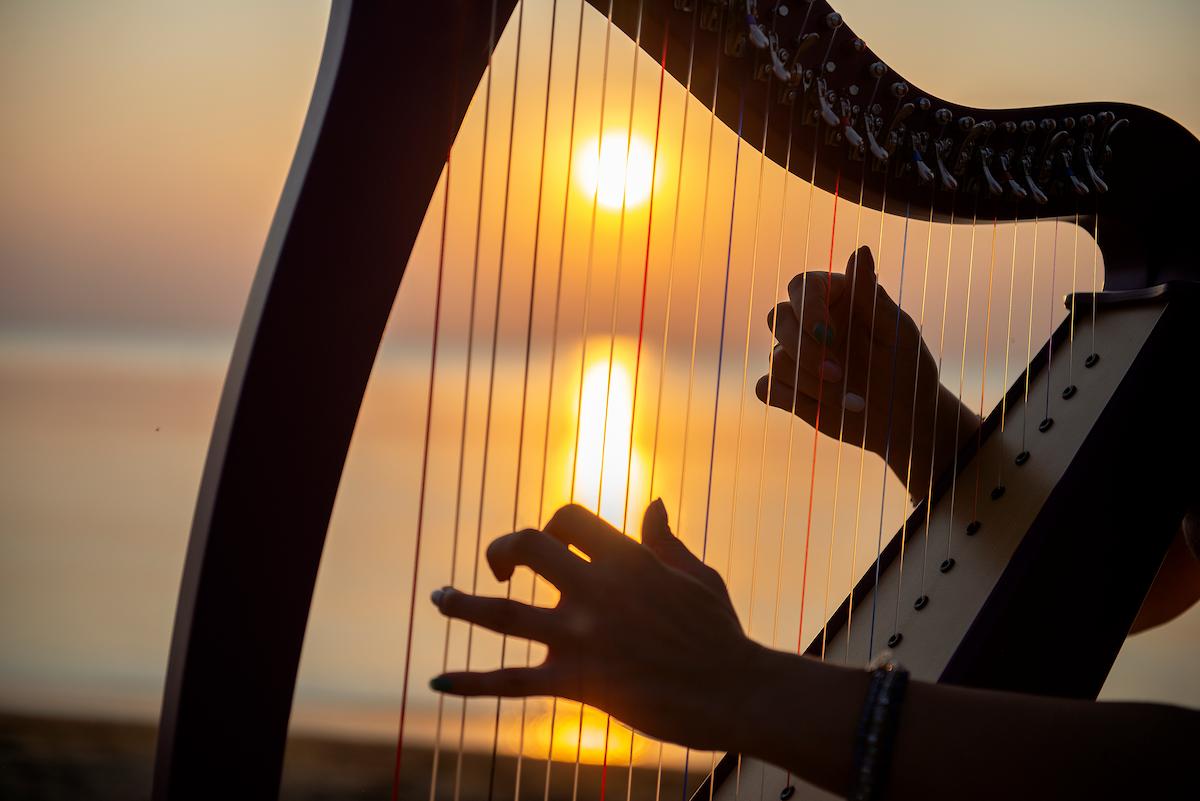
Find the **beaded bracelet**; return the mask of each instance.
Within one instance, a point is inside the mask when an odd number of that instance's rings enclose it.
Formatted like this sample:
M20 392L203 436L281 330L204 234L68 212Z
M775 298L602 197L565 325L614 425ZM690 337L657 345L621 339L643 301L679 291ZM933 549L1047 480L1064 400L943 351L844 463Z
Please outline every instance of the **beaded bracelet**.
M872 665L872 673L862 713L855 735L851 789L847 797L851 801L873 801L879 797L886 782L898 724L900 706L908 683L909 673L891 661L889 653L885 652Z

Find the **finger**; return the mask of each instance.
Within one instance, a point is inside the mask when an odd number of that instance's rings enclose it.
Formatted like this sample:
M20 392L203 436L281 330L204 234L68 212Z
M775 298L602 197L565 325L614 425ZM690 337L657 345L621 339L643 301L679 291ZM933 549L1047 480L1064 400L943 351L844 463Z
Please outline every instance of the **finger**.
M549 642L562 630L555 610L532 606L507 599L476 596L447 587L432 592L431 599L441 612L448 617L465 621L503 634L541 642Z
M518 565L525 565L548 580L560 589L577 585L585 580L586 563L570 551L562 542L534 529L526 529L499 537L490 544L487 550L488 562L497 580L508 581Z
M571 504L560 508L546 525L543 531L565 545L573 545L593 559L606 557L634 544L631 540L592 512L576 504Z
M439 675L429 682L434 691L463 696L493 696L504 697L545 696L556 695L554 673L545 666L506 668L488 672L456 672Z
M788 285L788 296L802 331L810 335L819 343L827 345L833 344L836 333L835 328L830 319L830 305L833 276L823 271L810 271L796 276ZM838 276L839 281L844 281L842 277Z
M797 364L787 352L777 347L773 352L770 367L770 373L773 384L781 384L790 389L797 388L800 393L816 399L821 392L821 383L818 377L818 366L811 363L816 361L816 357L805 357L809 363L806 367L803 362L797 371ZM826 393L831 389L826 387Z
M799 349L800 333L799 323L792 308L790 302L784 301L776 305L767 315L767 324L771 329L776 340L788 353L795 360Z
M647 507L644 514L642 532L642 543L666 565L689 572L692 568L703 564L670 530L666 509L661 499L657 499Z
M773 406L793 413L805 420L810 420L814 418L818 402L813 397L794 389L791 385L767 376L761 376L756 384L755 391L759 400Z
M899 308L887 292L878 282L873 257L868 246L862 246L852 254L847 269L853 288L855 314L859 316L862 323L871 328L873 341L889 344L895 339L897 318L900 312Z

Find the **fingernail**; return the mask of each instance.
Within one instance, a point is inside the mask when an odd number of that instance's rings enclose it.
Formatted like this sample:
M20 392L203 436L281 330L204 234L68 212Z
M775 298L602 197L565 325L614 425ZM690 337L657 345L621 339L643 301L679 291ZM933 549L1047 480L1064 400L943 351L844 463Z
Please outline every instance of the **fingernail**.
M832 345L835 335L833 325L822 322L816 322L813 327L814 336L819 340Z
M435 606L440 607L442 601L448 592L450 588L446 587L436 589L432 592L430 597Z
M843 405L846 410L855 413L862 412L865 408L865 402L864 398L857 394L853 393L846 393L843 400Z
M651 507L655 509L656 513L659 514L665 518L667 514L664 503L661 497L658 497L652 502Z
M822 365L822 376L825 381L833 383L840 381L843 375L842 367L832 360L825 360Z
M429 685L432 690L436 692L448 692L450 689L450 681L444 676L437 676L430 681Z

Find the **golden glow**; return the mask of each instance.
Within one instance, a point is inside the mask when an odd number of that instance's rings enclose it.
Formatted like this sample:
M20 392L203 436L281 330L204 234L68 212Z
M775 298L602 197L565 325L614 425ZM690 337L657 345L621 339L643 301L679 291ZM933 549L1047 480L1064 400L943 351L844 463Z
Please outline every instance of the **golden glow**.
M582 727L580 723L580 707L566 702L560 702L553 720L554 731L550 732L551 716L549 708L528 720L524 742L524 752L527 757L544 759L552 744L552 759L562 762L575 762L577 747L580 762L586 764L600 764L604 761L607 730L607 755L609 764L624 764L629 758L632 739L634 761L645 747L646 740L640 738L633 740L633 732L601 711L591 707L582 707Z
M654 162L652 150L646 140L635 133L630 136L626 130L609 130L598 142L595 138L584 144L576 156L578 165L577 179L587 196L594 195L599 205L611 209L620 209L623 197L627 208L637 207L649 198L654 177Z
M615 526L621 527L628 498L640 499L644 491L644 459L632 442L631 427L633 416L633 354L625 355L619 345L613 349L611 375L607 358L608 343L594 343L593 348L602 352L601 358L591 358L584 372L576 459L574 494L576 502L593 509Z

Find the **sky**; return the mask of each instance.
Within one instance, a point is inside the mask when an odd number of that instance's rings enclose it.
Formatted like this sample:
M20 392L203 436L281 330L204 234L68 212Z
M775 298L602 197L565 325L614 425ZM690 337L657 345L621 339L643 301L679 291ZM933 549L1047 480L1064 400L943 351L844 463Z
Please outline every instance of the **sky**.
M328 3L10 2L0 4L0 149L7 157L0 192L0 501L0 707L151 719L157 709L175 596L197 484L233 335L307 107L328 15ZM534 240L541 107L549 29L542 1L530 4L511 169L505 159L516 38L510 26L497 52L482 249L485 264L499 263L501 188L513 174L501 321L500 385L517 388L524 306L535 298L535 364L528 395L553 400L530 408L528 450L547 448L548 462L528 457L512 471L493 469L491 489L474 498L465 536L506 530L515 515L531 523L571 495L570 464L583 462L574 492L591 497L607 473L602 511L615 521L660 493L697 551L712 442L717 484L730 500L714 512L711 562L732 572L740 609L769 604L769 581L747 586L760 554L780 548L784 570L797 570L802 550L782 542L782 530L804 529L804 503L793 498L788 520L754 546L756 475L765 464L768 509L786 497L784 440L807 457L812 435L745 402L743 359L754 370L770 348L762 318L790 274L867 240L880 249L880 277L933 332L946 321L948 383L958 380L957 345L972 406L989 410L1012 375L1002 370L1001 343L1022 362L1025 316L1004 335L999 313L985 328L984 266L1027 310L1035 348L1062 312L1052 299L1090 284L1091 238L1067 225L999 226L992 252L990 226L929 229L915 220L905 246L902 223L841 205L842 221L832 234L833 199L761 163L718 124L710 142L708 121L693 103L684 141L682 92L671 86L655 128L656 72L642 59L632 100L632 47L617 40L601 112L601 18L590 14L576 141L568 137L570 70L555 66L546 177L546 230L569 233L565 272L576 278L594 264L593 289L572 280L562 302L572 333L562 336L560 378L547 373L556 235ZM443 182L432 200L360 420L334 517L302 664L296 725L334 731L391 731L399 654L392 623L405 596L415 486L425 378ZM1200 131L1200 59L1192 45L1200 17L1196 3L1015 2L997 5L922 0L903 4L845 2L838 10L899 73L949 99L979 105L1024 105L1103 98L1149 105ZM1187 665L1200 635L1200 614L1130 641L1105 692L1110 697L1158 698L1200 705ZM569 152L585 165L599 132L626 131L631 107L635 137L652 154L657 131L662 157L646 202L591 214L587 182L564 168ZM447 266L458 290L469 285L485 97L477 91L454 153ZM431 471L444 494L453 483L466 347L459 336L445 346ZM824 531L844 532L855 498L818 508L815 546L838 576L853 576L854 559ZM679 299L671 322L659 303L646 319L657 340L636 369L637 281L645 253L655 266L648 292ZM473 481L486 470L480 446L487 410L477 382L469 405L467 467ZM418 581L440 587L451 564L469 570L474 555L448 552L445 537ZM496 453L515 459L517 395L501 395ZM837 489L826 468L855 455L823 444L815 492L824 499ZM464 332L469 305L463 290L448 299L446 322ZM900 521L904 488L891 484L891 505L863 526ZM790 601L818 603L841 587L816 581ZM622 439L598 425L607 398ZM661 426L648 425L661 387L667 410ZM480 290L486 308L498 281L490 265ZM709 363L723 341L732 355L719 371ZM449 531L448 505L434 512L430 526ZM763 640L773 636L761 612L750 629ZM470 375L485 380L486 339ZM438 654L419 655L418 670L433 673ZM607 390L607 349L615 350L613 389ZM726 263L737 265L726 294L719 278ZM797 466L797 498L805 497L809 475ZM565 42L575 10L565 13L556 42ZM901 252L926 269L901 274ZM418 624L437 637L438 620L425 612ZM689 371L692 348L699 347L701 368ZM721 328L723 298L729 297L729 323Z

